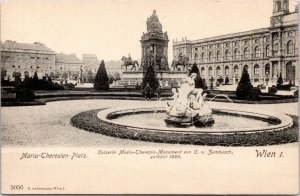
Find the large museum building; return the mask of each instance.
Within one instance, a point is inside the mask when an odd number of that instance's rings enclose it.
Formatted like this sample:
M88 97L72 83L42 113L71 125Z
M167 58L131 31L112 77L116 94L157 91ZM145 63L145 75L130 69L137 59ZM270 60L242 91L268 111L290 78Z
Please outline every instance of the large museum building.
M273 0L273 12L270 21L270 27L248 31L195 40L191 40L173 41L173 58L178 59L179 54L188 56L190 64L197 63L201 76L207 80L212 78L217 79L221 77L224 78L228 77L231 83L235 83L239 81L244 67L247 67L252 82L263 82L267 80L275 83L281 72L284 82L290 82L298 86L298 10L297 5L294 12L289 11L289 0Z

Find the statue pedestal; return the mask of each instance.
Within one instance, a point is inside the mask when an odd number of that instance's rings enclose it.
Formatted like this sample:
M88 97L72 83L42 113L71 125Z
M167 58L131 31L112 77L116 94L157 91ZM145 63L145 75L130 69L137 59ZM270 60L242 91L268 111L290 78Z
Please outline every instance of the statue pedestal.
M163 86L166 86L166 84L169 86L177 86L178 82L180 82L188 76L188 72L186 71L172 71L158 70L160 71L155 71L156 75L156 78L163 83ZM143 76L145 72L141 71L124 71L122 75L121 76L121 80L124 81L133 81L141 83L143 80Z

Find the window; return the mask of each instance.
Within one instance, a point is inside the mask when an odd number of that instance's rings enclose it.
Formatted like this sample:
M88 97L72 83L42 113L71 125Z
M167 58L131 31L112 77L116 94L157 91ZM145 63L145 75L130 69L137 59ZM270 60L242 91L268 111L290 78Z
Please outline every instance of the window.
M225 75L228 76L229 76L229 67L227 65L225 68Z
M217 76L220 76L221 74L221 68L219 66L216 68L216 72Z
M198 61L198 55L199 54L195 53L194 57L195 59L196 64Z
M275 5L275 11L279 12L280 10L281 12L281 2L279 1L277 1Z
M255 75L259 75L259 65L256 64L254 67L254 73Z
M229 60L229 51L227 49L225 52L225 60Z
M234 74L237 75L239 70L239 68L236 64L234 67Z
M239 51L240 50L236 49L234 51L234 59L239 59Z
M265 75L269 75L270 73L270 64L266 64L265 69Z
M30 68L32 69L34 67L31 66Z
M201 69L201 75L204 76L205 74L205 68L203 66Z
M259 58L260 51L259 53L259 51L260 49L257 45L257 48L256 46L254 50L255 58Z
M293 41L289 40L291 41L288 41L287 46L287 54L293 54L294 53L293 48Z
M199 50L197 49L199 48L195 48L195 51Z
M269 57L271 56L270 49L270 45L267 45L266 48L266 56Z
M60 70L62 70L62 67L60 67Z
M20 68L20 65L17 67Z
M29 58L34 59L36 57L31 57Z
M277 55L278 54L279 46L277 42L274 46L274 55Z
M40 57L37 57L37 59L40 59Z
M47 56L45 59L49 59Z
M212 59L212 52L209 52L208 60L211 61Z
M220 51L217 51L217 56L216 57L218 62L220 59Z
M201 60L203 63L204 59L204 51L201 55Z
M213 70L212 67L209 67L209 76L210 76L214 75L212 73Z
M15 65L12 65L13 68L15 68Z
M39 69L39 66L37 66L37 69Z
M244 51L244 59L249 59L250 57L250 52L249 48L245 48Z

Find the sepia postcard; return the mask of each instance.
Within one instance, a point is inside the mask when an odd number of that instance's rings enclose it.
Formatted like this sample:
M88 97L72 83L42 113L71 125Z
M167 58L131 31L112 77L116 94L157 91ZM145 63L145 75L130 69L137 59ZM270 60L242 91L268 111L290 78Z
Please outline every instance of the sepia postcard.
M200 194L295 195L299 193L299 151L298 98L299 79L298 42L298 1L292 0L0 0L0 25L1 29L0 50L1 74L1 194Z

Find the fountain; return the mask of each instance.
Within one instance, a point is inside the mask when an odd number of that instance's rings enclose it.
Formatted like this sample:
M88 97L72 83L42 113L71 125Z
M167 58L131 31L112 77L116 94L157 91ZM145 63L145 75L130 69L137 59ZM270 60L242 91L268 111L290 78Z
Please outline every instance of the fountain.
M170 104L168 103L167 113L167 117L165 118L165 122L171 124L179 125L180 126L184 125L199 126L208 126L213 124L214 120L212 116L212 110L208 104L204 101L206 94L202 96L203 89L195 89L195 79L198 75L192 72L191 76L186 78L183 83L179 89L178 95L174 92L174 101Z

